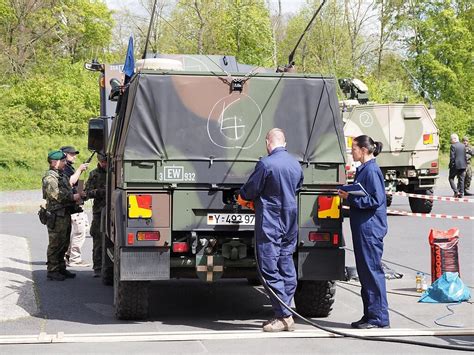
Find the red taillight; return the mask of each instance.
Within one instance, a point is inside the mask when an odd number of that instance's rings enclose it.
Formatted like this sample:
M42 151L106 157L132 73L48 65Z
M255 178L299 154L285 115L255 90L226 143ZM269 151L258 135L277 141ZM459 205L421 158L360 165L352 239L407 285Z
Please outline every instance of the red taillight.
M187 253L189 250L189 246L187 242L173 242L173 244L172 249L174 253Z
M431 165L431 167L437 167L438 165L438 163L436 162L432 162Z
M309 232L309 236L308 237L310 242L329 242L330 240L330 233L320 232Z
M339 243L339 235L336 233L334 233L333 236L333 245L338 245Z
M160 235L159 231L145 231L147 232L142 231L137 233L137 240L142 241L159 241L160 239Z
M135 236L135 234L133 233L128 233L128 244L130 245L134 244Z
M438 174L439 171L438 168L433 168L429 169L430 174Z

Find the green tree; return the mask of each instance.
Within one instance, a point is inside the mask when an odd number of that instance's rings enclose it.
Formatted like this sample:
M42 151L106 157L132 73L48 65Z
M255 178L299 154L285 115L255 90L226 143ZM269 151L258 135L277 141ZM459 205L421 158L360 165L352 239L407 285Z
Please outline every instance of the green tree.
M40 134L86 136L88 118L98 115L99 101L97 78L95 74L84 70L82 62L71 64L69 58L67 57L50 63L45 63L37 66L33 72L29 74L28 78L17 82L13 85L1 88L0 105L2 109L2 118L0 122L0 132L12 136L33 137Z
M401 14L404 2L403 0L377 0L376 5L378 12L379 33L378 34L377 59L377 76L380 77L382 73L382 65L383 57L389 45L393 44L397 35L399 34L398 31L402 23L401 18L402 18Z
M89 56L99 48L107 47L110 41L113 24L110 12L103 1L99 0L40 0L36 1L16 0L0 0L0 63L4 64L2 68L4 76L14 73L24 76L39 62L53 58L62 58L69 55L73 62Z
M474 121L471 114L464 110L449 103L443 102L435 102L436 114L436 122L440 132L440 146L442 151L447 152L449 151L450 143L450 133L457 133L461 137L467 135L474 138Z
M213 54L223 54L236 56L240 62L258 65L268 65L272 63L271 59L273 51L273 38L269 12L263 0L229 0L217 2L209 0L181 0L171 13L170 19L167 23L169 27L163 36L163 52L194 54L192 53Z
M97 54L97 52L107 47L111 39L111 34L114 24L111 12L103 1L99 0L63 0L56 10L55 17L59 19L59 24L57 29L58 41L58 49L64 49L70 55L73 62L89 58Z
M374 53L377 44L370 33L376 19L373 4L360 0L335 0L326 3L319 14L308 33L304 37L296 53L295 60L299 71L310 72L328 73L342 77L350 77L366 75L371 71L376 57ZM321 2L316 0L308 2L296 15L289 19L286 29L286 36L279 45L279 62L286 62L286 57L292 50Z
M472 107L474 96L473 80L474 38L472 30L472 18L466 18L467 13L472 14L472 3L445 0L439 1L423 1L415 0L408 3L405 22L405 29L408 34L403 40L406 46L410 66L424 89L428 91L433 98L450 103L456 106L466 108Z

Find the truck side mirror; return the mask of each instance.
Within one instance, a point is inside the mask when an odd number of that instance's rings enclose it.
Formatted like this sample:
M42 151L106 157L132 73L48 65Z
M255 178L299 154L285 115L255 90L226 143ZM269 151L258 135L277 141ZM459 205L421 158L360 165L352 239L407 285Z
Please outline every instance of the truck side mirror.
M105 120L98 118L93 118L89 120L88 131L88 149L92 151L103 152L105 151L105 139L106 135L105 130L106 129Z

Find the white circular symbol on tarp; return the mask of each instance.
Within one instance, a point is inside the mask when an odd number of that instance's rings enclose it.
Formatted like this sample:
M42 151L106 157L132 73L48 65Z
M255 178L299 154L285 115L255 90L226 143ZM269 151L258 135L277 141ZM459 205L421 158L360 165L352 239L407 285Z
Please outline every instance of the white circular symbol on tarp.
M360 116L359 120L360 120L361 125L364 127L369 127L373 125L374 121L372 115L367 112L363 112Z
M245 94L239 94L237 95L230 95L218 101L212 108L208 118L207 129L209 137L212 143L222 148L231 149L235 148L240 149L249 149L257 142L261 135L263 126L261 109L251 97Z

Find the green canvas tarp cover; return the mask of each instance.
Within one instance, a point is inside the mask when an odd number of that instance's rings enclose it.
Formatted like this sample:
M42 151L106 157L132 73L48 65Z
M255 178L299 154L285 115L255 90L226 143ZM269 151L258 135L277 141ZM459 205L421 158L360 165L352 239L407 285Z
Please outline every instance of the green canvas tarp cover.
M251 76L202 73L168 73L156 72L136 74L130 84L124 117L125 130L119 154L126 160L158 160L165 161L188 160L239 161L256 161L265 154L265 134L273 127L282 128L286 134L288 151L300 161L310 163L344 163L345 148L342 126L339 114L335 79L328 77L262 73ZM230 83L234 79L244 79L243 91L232 91Z

